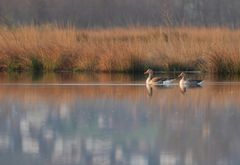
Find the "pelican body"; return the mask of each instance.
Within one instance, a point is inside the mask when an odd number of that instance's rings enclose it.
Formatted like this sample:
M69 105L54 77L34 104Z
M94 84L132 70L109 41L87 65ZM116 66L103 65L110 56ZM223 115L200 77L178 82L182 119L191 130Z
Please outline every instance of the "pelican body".
M182 72L178 77L182 78L181 79L179 82L179 86L182 87L192 87L201 86L203 82L203 80L199 80L195 79L196 80L192 79L186 79L186 76L184 72Z
M168 85L174 81L176 79L170 79L157 77L153 77L153 72L154 74L153 70L149 69L145 72L144 73L144 74L148 74L148 78L146 80L146 84L149 85Z

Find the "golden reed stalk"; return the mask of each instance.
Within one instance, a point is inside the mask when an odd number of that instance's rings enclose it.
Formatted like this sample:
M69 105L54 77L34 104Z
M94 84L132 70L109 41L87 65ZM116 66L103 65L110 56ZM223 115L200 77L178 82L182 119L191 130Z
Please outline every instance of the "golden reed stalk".
M131 72L142 71L150 67L150 68L169 71L170 70L197 70L215 73L240 73L240 30L233 30L225 28L208 28L180 27L176 28L152 27L135 27L123 28L101 29L77 29L74 27L60 27L56 25L45 25L43 26L23 26L11 28L0 27L0 69L3 71L43 70L48 71L92 71L115 72Z

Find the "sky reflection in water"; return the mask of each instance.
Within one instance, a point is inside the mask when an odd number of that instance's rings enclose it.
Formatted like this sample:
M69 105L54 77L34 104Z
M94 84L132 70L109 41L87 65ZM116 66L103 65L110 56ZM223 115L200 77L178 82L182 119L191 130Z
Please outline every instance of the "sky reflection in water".
M239 156L240 152L240 101L240 87L239 83L214 85L207 80L206 85L200 88L187 89L184 94L178 86L164 87L153 87L151 95L145 85L125 86L31 86L0 85L0 164L12 164L25 165L32 164L61 165L90 164L137 165L191 165L238 164L240 160ZM49 74L37 79L22 75L2 75L1 83L94 83L131 83L144 84L145 79L141 76L119 75L73 75L69 74L59 75Z

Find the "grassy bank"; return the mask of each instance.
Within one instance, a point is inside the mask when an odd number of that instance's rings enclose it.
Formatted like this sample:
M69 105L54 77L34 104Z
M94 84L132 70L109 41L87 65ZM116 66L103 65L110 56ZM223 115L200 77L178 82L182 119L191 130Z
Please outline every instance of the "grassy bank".
M63 28L48 25L39 27L27 26L12 28L0 27L0 70L5 71L42 71L96 71L119 72L142 71L149 67L160 70L197 70L206 71L212 73L220 73L224 74L233 73L240 73L240 30L232 30L220 28L125 28L127 29L120 28L96 30L86 30L76 29L72 27L67 28Z

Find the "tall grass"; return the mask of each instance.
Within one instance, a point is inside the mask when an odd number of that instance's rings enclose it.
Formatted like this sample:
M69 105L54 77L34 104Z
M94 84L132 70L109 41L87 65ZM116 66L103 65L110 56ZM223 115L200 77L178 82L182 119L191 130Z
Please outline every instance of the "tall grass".
M115 72L131 72L142 71L147 68L151 68L165 70L198 70L215 73L240 73L240 30L233 30L222 28L190 28L186 27L176 28L152 28L148 27L142 28L137 27L127 28L99 29L92 30L78 29L71 27L62 28L54 25L47 25L43 26L25 26L12 28L0 27L0 69L3 71L25 71L29 70L38 71L92 71Z

